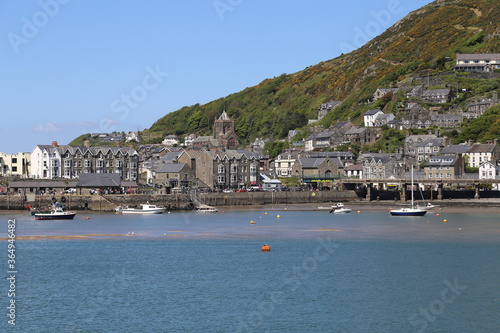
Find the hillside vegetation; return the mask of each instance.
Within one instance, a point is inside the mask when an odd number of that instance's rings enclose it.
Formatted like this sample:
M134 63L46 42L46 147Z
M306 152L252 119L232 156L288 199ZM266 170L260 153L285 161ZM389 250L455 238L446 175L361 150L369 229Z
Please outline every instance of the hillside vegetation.
M497 0L437 0L411 13L362 47L348 54L314 65L294 74L283 74L278 77L264 80L260 84L203 105L186 106L161 118L142 134L146 142L157 143L167 134L181 135L195 133L202 135L211 134L213 121L224 111L236 122L236 131L242 144L248 144L257 137L275 139L285 138L289 130L306 127L309 119L317 119L317 109L320 104L335 100L342 101L342 105L328 114L319 124L327 127L339 120L351 119L354 123L361 124L363 112L376 106L395 113L397 118L405 97L397 94L388 99L370 103L371 97L377 88L385 88L404 83L411 84L426 83L425 79L439 77L438 86L448 86L459 91L459 98L453 102L464 105L471 99L500 88L500 80L482 80L463 74L457 75L451 72L456 53L497 53L500 49L499 34L500 11ZM458 139L473 135L474 130L464 131ZM491 119L484 126L498 124L498 119L491 121L494 117L490 114ZM492 129L488 133L498 135L498 130ZM444 105L445 110L452 105Z

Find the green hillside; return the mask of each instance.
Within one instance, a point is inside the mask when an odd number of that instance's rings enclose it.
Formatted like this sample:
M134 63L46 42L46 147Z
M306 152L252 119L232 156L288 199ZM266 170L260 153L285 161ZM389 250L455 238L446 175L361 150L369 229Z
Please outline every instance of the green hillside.
M159 119L145 133L150 142L159 142L164 135L197 133L202 135L211 133L214 120L225 110L230 117L235 120L237 133L242 143L247 144L257 137L280 139L285 138L289 130L306 126L309 119L317 119L317 109L320 104L334 100L342 101L342 105L326 116L320 123L326 127L338 120L346 120L349 116L354 123L362 123L362 115L366 110L376 107L395 113L397 118L406 96L396 95L389 99L380 100L373 104L368 102L376 89L394 86L398 83L417 84L439 75L440 85L451 87L459 92L467 88L467 93L460 93L456 103L466 103L469 98L490 92L500 86L499 80L483 80L464 74L457 75L451 71L456 53L498 53L500 49L499 35L500 9L496 0L439 0L409 14L382 34L355 51L307 68L299 72L264 80L260 84L203 105L186 106Z

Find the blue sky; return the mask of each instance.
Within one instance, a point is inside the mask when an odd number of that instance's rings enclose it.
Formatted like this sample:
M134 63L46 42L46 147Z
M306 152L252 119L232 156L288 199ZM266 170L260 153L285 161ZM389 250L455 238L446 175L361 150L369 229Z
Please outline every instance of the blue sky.
M283 73L293 73L357 48L389 27L410 12L430 2L426 0L356 0L352 1L244 0L143 1L49 0L0 1L0 153L30 152L38 144L49 144L54 140L64 145L83 133L140 130L148 128L159 118L186 105L203 104L238 91Z

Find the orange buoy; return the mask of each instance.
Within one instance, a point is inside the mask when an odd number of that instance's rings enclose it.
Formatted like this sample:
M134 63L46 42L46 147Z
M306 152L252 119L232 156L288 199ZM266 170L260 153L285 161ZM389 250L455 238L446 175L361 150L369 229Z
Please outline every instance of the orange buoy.
M447 223L447 220L445 219L442 221L445 223Z
M262 252L269 252L270 250L270 246L266 244L264 244L261 249Z
M87 220L91 218L87 217L86 217Z
M440 216L439 212L438 214L437 212L436 216Z

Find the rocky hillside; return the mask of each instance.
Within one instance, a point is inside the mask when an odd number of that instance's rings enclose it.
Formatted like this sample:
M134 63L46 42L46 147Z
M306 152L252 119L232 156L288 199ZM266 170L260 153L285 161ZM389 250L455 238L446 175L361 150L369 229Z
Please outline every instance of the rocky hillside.
M236 121L236 130L243 144L248 143L257 137L280 139L286 137L289 130L306 126L309 120L317 117L317 109L320 104L335 100L342 101L342 105L326 116L320 123L328 127L335 121L350 118L353 122L362 123L362 113L374 106L371 102L371 97L377 88L400 86L405 84L430 83L433 78L438 78L434 85L453 87L458 93L468 87L467 93L460 94L457 103L465 103L470 99L499 88L499 80L486 80L465 75L456 76L451 72L456 53L498 53L500 49L500 26L500 10L497 0L437 0L409 14L382 34L355 51L309 67L299 72L264 80L260 84L203 105L186 106L159 119L142 136L151 142L159 142L164 135L171 134L181 135L191 133L206 134L211 133L213 121L225 109L230 117ZM392 100L378 101L376 106L395 113L397 118L403 97L394 96ZM458 105L444 105L445 111Z

